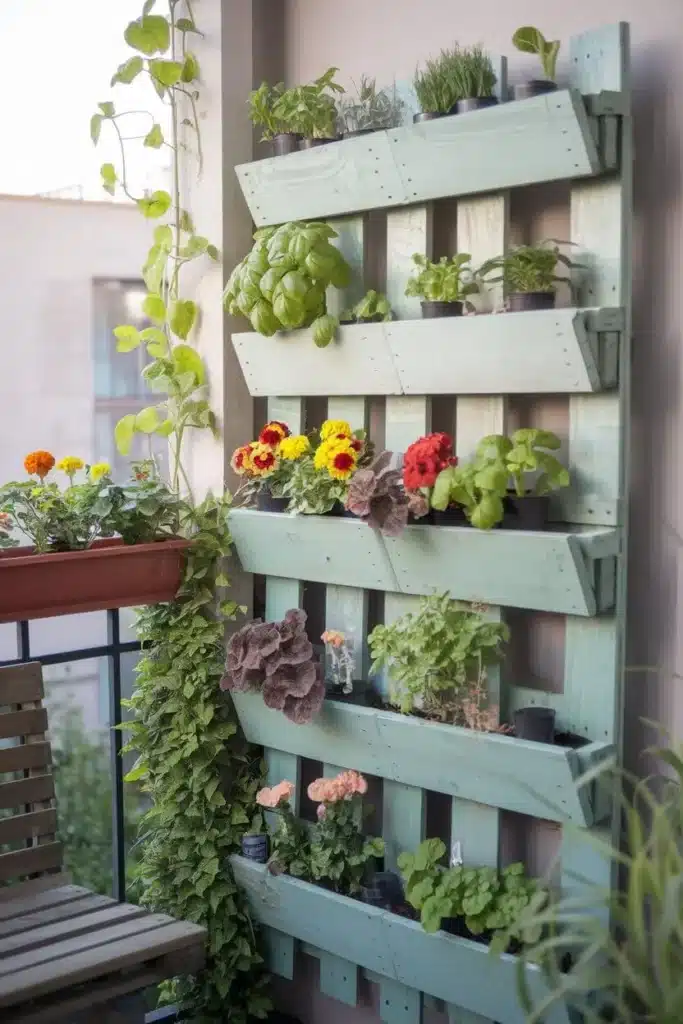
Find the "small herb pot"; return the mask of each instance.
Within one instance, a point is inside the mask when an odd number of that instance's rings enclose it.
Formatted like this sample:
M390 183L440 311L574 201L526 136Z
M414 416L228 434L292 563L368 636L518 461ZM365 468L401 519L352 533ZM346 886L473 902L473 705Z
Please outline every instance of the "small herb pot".
M514 96L515 100L523 100L550 93L557 91L558 87L554 81L542 79L532 79L514 87Z
M553 745L555 736L555 720L556 714L554 709L535 706L518 709L514 714L514 728L516 737L522 739Z
M287 155L294 152L298 151L301 138L302 137L294 133L278 133L273 138L273 150L275 156Z
M469 522L466 517L463 507L459 505L451 505L444 510L432 509L432 521L435 526L470 526Z
M286 511L288 503L288 499L283 497L274 497L269 490L264 490L259 491L257 498L257 509L261 511L281 513Z
M528 494L521 497L513 493L509 493L504 499L504 517L502 525L504 529L517 530L543 531L546 527L549 510L549 495Z
M464 113L487 108L498 104L498 99L493 95L488 97L471 97L458 100L455 106L457 113Z
M337 137L332 137L328 138L303 138L298 145L301 150L305 150L329 144L330 143L338 141Z
M365 885L361 889L361 896L364 902L372 906L390 910L401 905L404 900L403 886L398 875L390 871L379 871L374 873Z
M266 863L268 859L268 836L264 834L244 834L241 841L242 855L246 858L262 864Z
M553 309L555 306L555 291L548 292L516 292L510 293L507 297L509 312L535 311Z
M425 300L421 302L422 317L426 319L448 317L457 317L463 315L463 302L459 301L450 302L446 301Z

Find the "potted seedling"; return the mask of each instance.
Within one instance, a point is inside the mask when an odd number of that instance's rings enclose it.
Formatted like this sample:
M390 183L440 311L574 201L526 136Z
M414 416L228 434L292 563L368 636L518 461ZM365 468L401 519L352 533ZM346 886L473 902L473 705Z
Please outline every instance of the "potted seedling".
M358 86L354 85L354 93L348 94L339 100L337 125L339 133L348 138L397 127L402 123L405 104L394 86L377 91L376 80L363 75Z
M548 41L537 28L530 26L525 26L520 28L514 33L512 41L515 47L522 52L535 54L539 57L545 77L544 79L532 79L520 85L515 86L514 93L515 99L521 100L549 93L558 89L555 80L557 58L561 44L559 40Z
M366 294L353 308L345 310L339 315L340 324L345 325L360 323L387 322L391 320L393 316L389 302L385 295L374 290L369 290Z
M241 839L241 845L242 855L248 859L263 864L267 863L269 850L268 835L266 831L262 812L258 810L252 819L249 831L244 834Z
M249 95L250 116L253 123L263 127L262 141L273 139L275 155L285 155L301 148L306 148L336 140L335 126L337 114L334 93L343 93L343 87L333 80L338 68L330 68L311 84L285 89L282 82L271 88L266 82Z
M444 505L434 506L432 499L435 485L439 476L445 469L457 466L458 461L453 452L453 438L445 432L436 432L419 438L408 446L403 456L402 473L404 487L408 498L408 510L417 520L434 522L439 525L466 525L462 508L449 498ZM430 513L430 507L438 510Z
M546 526L550 492L568 486L570 481L569 472L552 453L560 448L561 442L554 433L536 428L524 428L514 432L509 438L503 435L488 435L479 443L474 460L477 479L481 482L490 484L492 489L502 498L505 510L503 526L508 529L541 530ZM507 487L509 479L513 484L512 490Z
M471 254L461 253L451 257L442 257L436 264L425 256L415 253L412 258L417 268L413 277L409 279L405 292L406 296L421 297L422 318L435 318L461 316L465 307L473 309L471 303L467 302L467 297L478 292L479 288L470 264Z
M260 87L250 93L248 99L250 119L254 125L259 126L262 130L261 142L272 141L274 154L278 156L284 155L297 151L299 147L300 135L295 132L285 115L291 90L285 90L283 82L271 87L267 82L263 82Z
M555 737L555 723L556 713L554 709L537 706L531 706L519 709L514 712L514 733L517 738L549 744L553 744Z
M478 276L487 283L503 282L508 311L516 312L546 310L554 308L556 299L555 285L560 282L571 283L567 277L556 275L558 262L571 270L578 270L581 266L573 262L562 252L556 240L548 240L535 245L521 245L500 256L488 260L479 268Z
M414 115L414 122L434 119L448 115L477 109L495 104L497 100L493 92L496 82L496 76L490 59L480 46L462 49L456 44L451 50L442 50L437 58L427 60L423 70L417 69L414 78L414 89L422 111Z
M497 104L498 100L494 94L494 90L497 80L490 57L483 50L481 46L477 45L471 48L460 51L454 63L454 73L457 86L458 98L456 102L456 113L463 113L488 107Z

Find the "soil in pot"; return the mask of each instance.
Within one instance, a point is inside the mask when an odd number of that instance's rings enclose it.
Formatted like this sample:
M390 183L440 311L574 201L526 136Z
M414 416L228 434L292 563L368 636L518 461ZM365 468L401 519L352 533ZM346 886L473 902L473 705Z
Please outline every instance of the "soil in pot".
M300 141L299 148L302 150L313 149L339 140L335 137L331 137L329 138L305 138Z
M343 688L327 680L325 682L326 698L334 701L362 705L367 705L371 703L370 699L372 692L372 688L367 680L353 680L353 688L350 694L344 693Z
M301 138L302 137L294 133L280 133L273 136L273 152L275 156L287 155L294 152L298 151Z
M361 888L361 899L367 904L389 910L403 905L404 901L403 889L400 877L392 871L376 871Z
M288 499L284 497L274 497L269 490L264 489L259 492L257 498L257 509L261 511L282 513L287 511Z
M549 511L550 500L548 495L540 495L528 494L521 497L510 491L504 499L504 516L502 524L502 529L518 530L542 531L546 529Z
M514 86L514 96L515 100L523 100L550 93L557 91L558 87L554 81L542 79L533 79Z
M458 317L463 315L463 302L459 301L449 302L445 301L425 300L421 302L422 316L424 318Z
M463 99L457 101L456 106L457 113L464 113L487 108L498 104L498 99L494 96L488 97L471 97Z
M556 714L554 709L534 706L518 709L514 714L514 722L515 736L520 739L530 740L541 743L554 744L555 740L555 718Z
M432 521L434 525L441 526L470 526L462 506L456 505L451 505L444 510L432 509Z
M554 291L548 292L515 292L511 293L507 296L508 312L538 311L543 310L554 309L556 296Z
M246 858L259 863L265 864L268 859L268 836L264 834L246 834L242 836L241 844L242 854Z

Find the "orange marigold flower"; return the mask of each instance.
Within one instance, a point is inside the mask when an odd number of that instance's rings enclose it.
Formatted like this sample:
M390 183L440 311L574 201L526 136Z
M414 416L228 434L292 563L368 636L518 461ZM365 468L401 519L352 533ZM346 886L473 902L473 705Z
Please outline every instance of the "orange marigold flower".
M286 423L279 421L271 421L262 428L258 438L260 443L276 449L282 440L290 435L290 430Z
M24 459L24 467L29 475L37 475L42 481L55 465L55 458L50 452L43 450L37 450L30 453Z
M230 464L232 469L236 474L241 476L251 471L252 467L251 462L251 456L252 444L247 444L236 449L233 453Z
M279 462L276 454L272 448L266 444L258 442L250 446L250 466L252 473L256 476L266 476L271 474L278 468Z

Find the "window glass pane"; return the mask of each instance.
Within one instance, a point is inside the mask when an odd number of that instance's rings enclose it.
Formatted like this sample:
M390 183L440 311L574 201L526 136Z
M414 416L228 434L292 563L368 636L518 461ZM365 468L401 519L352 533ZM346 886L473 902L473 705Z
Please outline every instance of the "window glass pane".
M31 655L36 657L65 652L73 652L81 649L106 645L107 641L107 620L105 612L92 612L33 620L29 625L30 649Z

